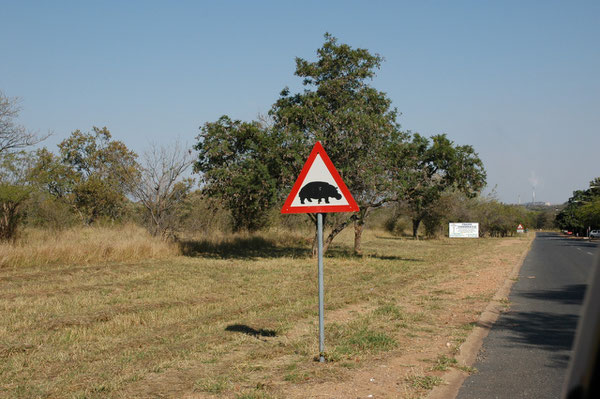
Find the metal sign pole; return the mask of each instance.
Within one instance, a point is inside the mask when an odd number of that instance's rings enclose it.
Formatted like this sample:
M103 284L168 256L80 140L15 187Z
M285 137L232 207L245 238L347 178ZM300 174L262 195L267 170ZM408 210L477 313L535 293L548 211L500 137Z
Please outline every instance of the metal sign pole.
M320 353L319 362L325 362L324 354L325 350L324 343L324 293L323 270L323 213L317 213L318 243L318 272L319 306L319 351Z
M324 291L323 268L323 224L327 214L331 212L359 212L359 207L344 183L340 175L327 155L321 143L317 141L314 146L281 210L282 214L311 213L311 220L316 215L317 223L319 306L319 362L325 362L324 330ZM313 200L317 200L316 204Z

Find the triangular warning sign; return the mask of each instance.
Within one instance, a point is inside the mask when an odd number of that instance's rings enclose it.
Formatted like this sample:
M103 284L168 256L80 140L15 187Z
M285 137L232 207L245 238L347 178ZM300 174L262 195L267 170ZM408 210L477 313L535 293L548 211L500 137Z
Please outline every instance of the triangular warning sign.
M517 228L518 230L522 230L525 228L521 225L523 224L519 224Z
M329 158L320 142L317 141L282 208L281 213L318 213L341 212L356 212L360 209Z

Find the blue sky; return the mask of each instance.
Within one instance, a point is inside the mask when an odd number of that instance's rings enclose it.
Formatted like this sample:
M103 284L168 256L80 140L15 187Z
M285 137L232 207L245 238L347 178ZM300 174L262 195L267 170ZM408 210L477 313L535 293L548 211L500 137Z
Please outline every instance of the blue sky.
M294 76L295 58L315 59L315 50L322 45L325 31L354 47L366 48L386 58L372 85L387 93L402 114L398 120L402 127L425 135L445 133L458 144L473 144L488 170L488 191L495 187L499 199L506 202L529 201L536 184L536 199L556 203L566 201L574 189L586 188L590 180L600 174L600 1L438 1L302 1L203 1L0 1L0 88L7 96L22 98L20 123L33 130L55 133L44 143L52 150L75 129L88 130L93 126L108 126L114 137L141 154L151 143L168 144L177 139L192 145L201 125L224 114L248 121L267 111L285 86L299 91L301 81Z

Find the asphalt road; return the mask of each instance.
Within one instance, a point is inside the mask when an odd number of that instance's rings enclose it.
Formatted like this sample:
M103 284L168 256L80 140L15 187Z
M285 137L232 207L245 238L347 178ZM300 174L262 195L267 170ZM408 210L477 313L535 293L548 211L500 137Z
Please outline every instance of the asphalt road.
M458 394L457 399L503 399L536 398L544 399L559 398L565 377L586 287L594 264L598 243L564 237L558 234L538 233L520 271L519 279L513 286L510 296L510 310L500 316L485 339L474 367L479 371L466 379Z

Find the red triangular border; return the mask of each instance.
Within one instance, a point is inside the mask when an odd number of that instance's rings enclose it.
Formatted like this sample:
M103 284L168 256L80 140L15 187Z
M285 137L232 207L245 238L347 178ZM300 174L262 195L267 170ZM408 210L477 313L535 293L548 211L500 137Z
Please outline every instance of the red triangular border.
M316 142L294 185L281 210L281 214L304 213L319 213L342 212L355 212L359 211L359 207L328 156L320 142ZM322 205L318 204L307 206L291 206L303 183L317 156L320 155L339 188L344 198L348 201L348 205Z

